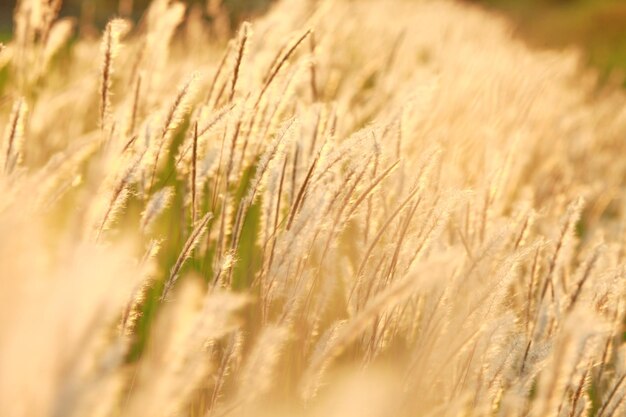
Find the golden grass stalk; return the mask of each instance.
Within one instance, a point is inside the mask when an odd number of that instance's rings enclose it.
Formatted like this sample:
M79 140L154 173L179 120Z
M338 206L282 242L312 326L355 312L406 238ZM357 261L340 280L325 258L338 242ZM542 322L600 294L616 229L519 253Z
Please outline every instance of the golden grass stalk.
M196 204L197 206L196 199L197 195L196 188L197 176L196 172L197 164L197 152L198 130L198 123L196 122L194 126L194 130L192 152L192 168L190 181L191 183L191 212L192 226L195 225L196 219L197 209Z
M148 189L152 190L155 181L159 163L160 156L162 153L163 147L168 145L174 130L180 125L184 116L188 110L189 95L193 92L193 86L198 76L194 74L187 80L179 90L176 96L168 109L163 122L160 133L156 140L155 144L154 159L150 176L150 180Z
M241 25L239 36L240 38L234 65L231 86L228 101L230 103L233 101L235 94L240 71L240 69L250 34L251 28L250 30L251 25L247 22L245 22Z
M194 248L197 246L206 230L206 226L213 216L213 214L209 212L202 218L194 228L185 243L175 263L171 269L169 276L165 283L160 299L165 300L169 292L176 282L178 278L181 269L184 263L189 257Z
M156 219L170 204L175 192L174 187L165 187L153 194L146 204L146 207L141 216L140 228L145 232L149 232Z
M120 19L113 19L107 25L104 32L101 44L102 63L101 67L100 86L100 113L99 124L101 129L104 130L108 127L109 122L108 118L111 110L111 99L114 70L114 61L120 50L120 39L129 29L128 23L124 20Z
M6 174L10 174L15 168L21 164L23 158L24 144L24 134L27 111L27 105L24 99L20 99L15 102L12 110L8 125L5 129L0 164Z
M109 196L106 208L96 227L94 238L97 243L103 232L108 230L128 198L130 194L130 188L136 172L143 158L143 153L129 162L116 183L112 187L106 186Z

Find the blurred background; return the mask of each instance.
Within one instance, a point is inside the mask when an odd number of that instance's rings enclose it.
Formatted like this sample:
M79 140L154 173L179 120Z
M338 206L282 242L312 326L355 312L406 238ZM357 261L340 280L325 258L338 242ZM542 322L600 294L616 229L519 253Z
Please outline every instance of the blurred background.
M576 44L582 48L588 63L598 68L603 79L612 74L622 79L626 73L626 0L465 0L474 3L479 3L502 12L512 19L519 34L532 44L544 47L560 48Z
M559 48L575 45L580 46L584 52L587 63L599 69L602 80L612 76L623 79L626 74L626 0L459 0L469 3L474 3L503 13L514 22L517 34L532 44L540 47ZM64 0L62 15L90 16L97 25L102 26L110 16L122 13L138 18L151 0ZM221 0L222 5L228 12L233 25L250 15L261 13L273 0ZM17 0L0 0L0 40L10 38L13 10ZM189 4L195 3L204 7L208 0L183 0Z
M103 27L108 19L116 15L131 16L137 20L152 0L63 0L61 15L78 17L85 16L92 18L97 25ZM262 13L273 0L182 0L185 4L194 5L199 5L205 10L208 2L224 7L229 13L233 24L247 16ZM0 0L0 39L6 39L11 32L12 16L17 0Z

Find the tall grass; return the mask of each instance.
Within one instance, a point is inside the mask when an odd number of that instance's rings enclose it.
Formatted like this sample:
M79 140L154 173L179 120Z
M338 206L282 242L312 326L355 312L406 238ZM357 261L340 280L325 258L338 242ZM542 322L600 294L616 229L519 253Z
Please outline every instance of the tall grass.
M595 75L579 68L577 53L534 51L513 38L507 23L478 9L444 1L283 1L224 40L226 25L176 1L154 0L140 23L113 18L98 39L72 35L73 20L57 20L59 1L22 0L16 9L14 38L0 52L0 125L4 129L0 150L0 408L1 416L527 416L618 416L626 414L626 349L624 341L626 263L625 160L626 99L621 91L595 88ZM208 14L222 10L210 0Z

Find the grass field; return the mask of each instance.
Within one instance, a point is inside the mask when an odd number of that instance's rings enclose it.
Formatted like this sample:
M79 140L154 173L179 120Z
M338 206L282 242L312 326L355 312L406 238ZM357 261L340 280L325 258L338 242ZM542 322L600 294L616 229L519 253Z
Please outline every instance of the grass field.
M14 33L0 51L0 416L190 416L427 416L612 417L626 414L626 158L626 94L588 67L577 50L531 49L509 20L474 5L444 1L364 0L278 1L264 14L233 28L230 12L216 3L205 12L177 1L154 0L139 21L111 17L103 29L78 30L73 19L59 18L56 1L24 0L16 10Z

